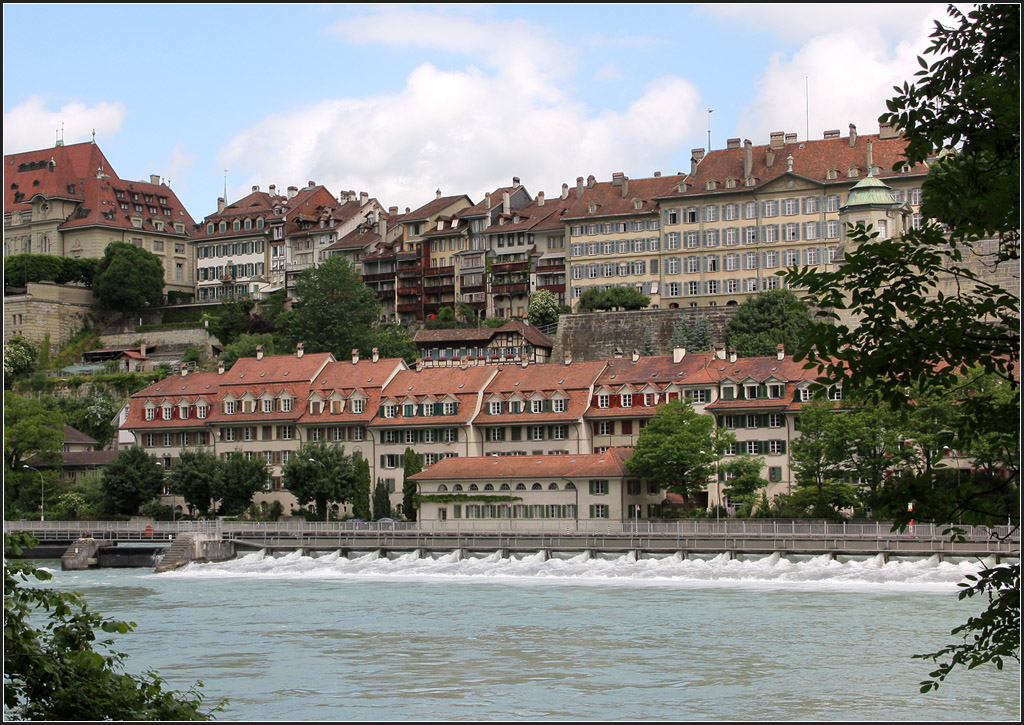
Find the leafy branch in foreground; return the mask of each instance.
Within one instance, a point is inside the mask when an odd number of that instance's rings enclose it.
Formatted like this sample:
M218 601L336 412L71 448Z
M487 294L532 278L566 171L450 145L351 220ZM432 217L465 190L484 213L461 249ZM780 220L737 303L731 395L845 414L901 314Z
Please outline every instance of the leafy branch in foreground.
M209 711L201 710L204 700L199 681L185 693L164 689L165 681L151 671L136 676L123 672L126 655L110 650L111 639L97 640L97 632L124 634L133 630L135 624L105 618L89 610L80 595L51 589L24 586L32 579L46 582L52 575L24 562L12 562L6 555L18 555L38 542L26 534L5 535L4 588L4 701L5 719L39 720L209 720L223 708L223 703Z

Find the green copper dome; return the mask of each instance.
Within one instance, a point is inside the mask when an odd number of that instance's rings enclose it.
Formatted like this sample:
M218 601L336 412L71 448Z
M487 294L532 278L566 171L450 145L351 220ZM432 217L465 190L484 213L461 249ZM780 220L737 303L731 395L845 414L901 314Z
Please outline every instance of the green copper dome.
M901 205L894 200L892 188L870 174L851 188L846 204L841 208L846 209L855 207L870 206L876 207L881 206L895 208Z

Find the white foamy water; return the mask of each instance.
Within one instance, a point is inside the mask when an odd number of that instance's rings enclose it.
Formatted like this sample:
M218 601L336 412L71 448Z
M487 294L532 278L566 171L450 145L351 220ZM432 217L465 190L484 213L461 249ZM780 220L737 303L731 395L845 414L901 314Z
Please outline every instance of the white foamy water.
M570 558L546 557L540 553L518 557L502 558L497 553L484 556L468 556L459 550L433 559L413 552L390 558L374 553L347 558L336 552L311 555L298 551L274 557L261 550L224 563L191 565L159 576L189 578L256 577L284 579L347 579L429 581L459 579L499 580L526 583L561 582L630 585L762 587L766 585L801 588L810 585L817 589L955 591L967 575L994 564L994 560L940 561L937 555L926 559L886 559L881 555L864 559L835 560L826 555L794 560L777 554L761 558L732 559L727 555L685 559L678 554L660 558L639 558L631 553L613 558L594 557L584 553Z

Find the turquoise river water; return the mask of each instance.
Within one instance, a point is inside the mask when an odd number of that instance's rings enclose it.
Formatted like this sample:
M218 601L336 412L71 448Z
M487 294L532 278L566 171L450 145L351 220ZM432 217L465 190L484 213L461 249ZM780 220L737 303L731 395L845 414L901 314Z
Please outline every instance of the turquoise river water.
M935 693L918 692L931 664L911 657L951 642L949 630L983 605L957 600L958 584L979 562L790 560L776 556L751 561L565 557L507 559L448 556L437 559L287 555L275 559L260 552L220 564L196 565L158 576L145 569L54 572L53 585L85 594L92 610L138 623L136 632L117 638L117 649L130 654L129 670L154 669L180 690L200 678L211 700L230 700L220 720L625 720L795 719L918 720L1020 720L1020 669L1015 663L1003 671L990 667L958 672Z

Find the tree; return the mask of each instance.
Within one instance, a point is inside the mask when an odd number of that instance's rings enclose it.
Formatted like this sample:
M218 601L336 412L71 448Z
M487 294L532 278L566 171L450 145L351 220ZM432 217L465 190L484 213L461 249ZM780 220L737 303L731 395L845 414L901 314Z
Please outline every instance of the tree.
M382 311L373 291L362 283L350 264L343 256L337 255L325 260L317 266L306 269L300 274L295 287L295 293L298 300L291 323L291 335L295 341L304 341L306 352L331 352L339 359L348 357L352 349L358 349L365 355L369 354L374 344L373 326Z
M645 326L642 335L639 350L640 354L644 356L652 356L658 353L652 329L648 326Z
M792 441L790 454L794 476L799 493L794 502L802 509L819 518L836 518L851 502L851 489L837 485L848 476L850 465L849 449L847 444L851 437L851 416L838 408L831 401L819 401L803 407L800 413L800 436Z
M135 312L147 306L158 306L162 301L164 278L163 266L159 257L142 248L126 242L113 242L108 244L97 266L93 282L93 292L104 308L129 312Z
M807 307L790 289L775 289L759 293L740 304L726 325L724 332L726 345L735 347L740 357L750 357L775 355L780 343L788 350L795 348L802 340L811 320Z
M581 309L590 310L609 310L618 308L625 310L636 310L646 308L650 303L650 298L634 287L624 286L617 286L602 290L596 287L587 288L579 297L579 305Z
M402 358L408 363L414 362L420 355L419 350L404 326L396 323L379 323L374 330L374 344L378 349L379 355L383 358Z
M758 501L758 494L766 489L768 482L762 478L761 473L765 462L763 457L757 457L747 454L732 457L725 463L721 465L721 474L731 476L726 478L724 491L730 500L741 504L744 511L748 514L752 511Z
M647 479L683 496L686 503L706 488L708 478L715 473L715 463L724 452L726 445L736 440L733 435L716 427L712 416L698 414L687 401L678 400L661 407L640 434L632 456L627 465L630 474Z
M141 506L159 495L163 487L164 473L153 457L147 454L142 447L137 445L120 451L115 459L103 469L102 480L105 510L111 514L134 515Z
M896 239L881 239L869 229L854 230L842 265L833 271L798 270L787 274L789 283L805 287L811 305L820 311L797 355L823 370L823 378L870 400L885 400L898 410L913 405L922 393L957 407L956 435L966 450L974 447L1019 417L1019 299L1001 286L989 272L1008 262L1019 264L1020 182L1020 5L980 5L966 14L950 6L951 26L937 23L927 50L915 82L898 87L881 119L902 129L907 139L906 163L924 162L938 149L950 149L926 182L923 214L932 220ZM924 657L941 663L921 690L936 688L958 665L970 668L989 662L1001 668L1005 658L1019 659L1019 564L983 570L960 597L988 596L989 608L952 632L963 640ZM935 522L950 523L976 493L968 487L940 500L942 472L933 468L913 477ZM986 491L985 500L1011 503L989 510L989 522L1019 524L1019 456L997 477L1003 492ZM990 390L963 397L964 374L995 376L1005 393ZM897 517L897 526L907 525L907 513Z
M682 317L674 326L670 338L670 344L671 348L688 348L690 335L690 328L686 319Z
M370 465L368 460L360 456L355 459L355 477L352 496L352 508L354 517L364 520L369 520L372 516L370 496L371 492L371 478Z
M559 306L555 295L548 290L543 289L533 292L530 296L528 315L530 324L539 327L558 323L559 315Z
M391 517L392 512L388 487L382 479L378 479L373 495L373 516L374 520Z
M63 427L64 421L58 410L36 399L27 398L8 392L4 395L4 437L5 441L4 472L4 498L8 513L18 512L22 515L32 513L38 518L43 494L51 496L59 492L51 480L47 486L40 478L55 478L52 473L39 471L35 466L50 466L59 467L62 460L61 454L64 438Z
M169 475L169 484L172 491L184 498L187 504L203 515L209 514L214 497L214 492L220 490L220 477L222 473L222 464L213 452L200 449L184 449Z
M234 341L226 346L219 357L220 361L224 363L226 370L231 368L238 359L246 357L254 357L256 353L256 348L261 346L265 355L275 355L274 337L270 334L264 334L254 335L246 333L236 337Z
M251 459L242 451L230 452L220 468L220 474L216 479L212 494L213 498L219 501L218 512L223 516L235 516L244 512L249 506L255 493L264 490L269 482L269 472L265 460L258 455Z
M436 316L426 321L424 325L425 329L433 330L440 329L456 329L462 327L456 317L456 313L454 309L450 307L444 307L439 310Z
M9 390L14 379L29 375L35 368L39 353L39 347L21 335L12 335L4 345L4 388Z
M403 488L403 511L406 519L410 521L417 521L416 500L417 484L409 478L423 470L423 456L417 453L411 448L406 448L404 455Z
M690 350L698 352L702 352L710 350L711 346L711 339L710 324L707 316L701 316L697 321L693 328L689 333L686 347Z
M18 555L39 542L26 535L4 534L4 701L5 719L49 721L72 720L203 720L212 719L212 712L204 712L200 682L186 693L164 690L164 681L152 672L139 676L124 673L125 655L109 650L112 639L97 640L98 633L128 633L135 624L107 619L89 610L80 595L52 589L26 586L31 580L48 581L52 575L27 563L11 560L7 554Z
M322 442L305 442L282 469L284 487L296 497L301 506L311 502L315 503L317 514L323 516L326 522L328 515L328 507L331 502L346 503L353 498L356 478L355 466L350 456L346 456L342 446L330 446Z

